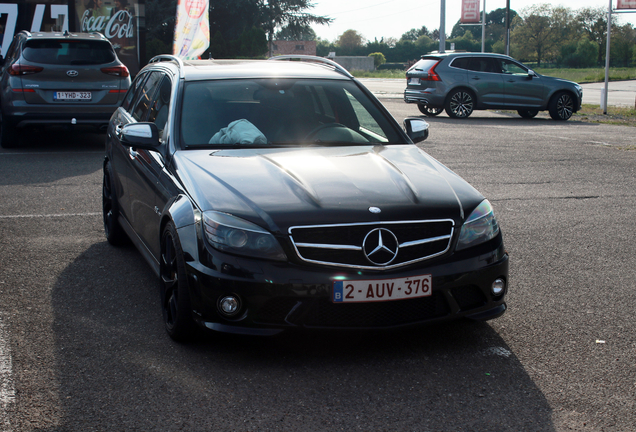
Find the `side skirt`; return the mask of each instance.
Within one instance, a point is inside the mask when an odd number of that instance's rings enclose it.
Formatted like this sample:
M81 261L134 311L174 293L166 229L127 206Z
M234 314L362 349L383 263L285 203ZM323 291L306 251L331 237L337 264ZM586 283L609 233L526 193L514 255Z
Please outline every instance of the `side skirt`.
M143 241L141 240L127 220L120 214L118 218L119 223L133 243L140 253L150 266L153 271L157 277L160 277L160 264L158 260L151 252L147 247Z

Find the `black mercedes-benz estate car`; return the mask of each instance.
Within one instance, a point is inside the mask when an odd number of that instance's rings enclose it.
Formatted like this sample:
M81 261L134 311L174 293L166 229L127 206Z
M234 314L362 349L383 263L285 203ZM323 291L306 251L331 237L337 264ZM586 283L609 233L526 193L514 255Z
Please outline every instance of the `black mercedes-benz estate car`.
M418 104L419 111L428 116L435 116L445 110L448 116L461 119L469 117L474 110L499 109L516 110L522 118L534 118L540 111L547 110L554 120L567 120L581 108L582 96L582 88L577 83L562 79L540 75L509 56L491 53L448 52L440 54L434 53L425 55L406 72L407 86L404 93L405 102Z
M155 57L136 77L123 103L113 115L107 132L103 182L103 212L106 237L113 246L131 240L159 277L163 315L168 334L177 341L189 338L198 325L217 331L268 336L289 329L375 329L398 328L460 318L486 320L500 316L506 309L504 298L508 288L508 258L491 204L464 180L414 145L428 137L428 124L420 118L405 119L403 130L374 96L338 64L318 57L285 57L256 61L184 61L168 55Z

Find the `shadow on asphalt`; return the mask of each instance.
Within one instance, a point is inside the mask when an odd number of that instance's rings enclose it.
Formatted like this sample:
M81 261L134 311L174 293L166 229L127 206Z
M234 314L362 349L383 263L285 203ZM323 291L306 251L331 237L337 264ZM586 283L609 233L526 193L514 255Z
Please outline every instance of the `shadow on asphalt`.
M55 345L62 423L49 431L124 430L200 431L223 430L288 430L321 431L328 430L505 431L509 430L554 431L549 404L514 354L488 323L460 322L398 332L330 333L305 333L266 338L242 337L205 333L194 343L183 345L172 342L163 330L156 278L134 247L113 248L104 241L92 245L61 273L53 288Z
M0 164L3 174L0 178L0 185L14 185L47 184L64 178L80 176L92 173L102 168L103 155L105 144L105 133L96 133L92 131L47 129L41 130L27 131L21 135L20 143L18 147L10 149L0 149ZM73 158L68 157L68 153L73 153ZM24 158L28 159L29 163L24 163Z

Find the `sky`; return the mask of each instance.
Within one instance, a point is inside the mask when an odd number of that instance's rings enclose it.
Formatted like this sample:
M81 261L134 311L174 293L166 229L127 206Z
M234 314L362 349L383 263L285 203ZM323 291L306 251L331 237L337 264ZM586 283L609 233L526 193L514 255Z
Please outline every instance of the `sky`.
M440 27L440 10L441 0L313 0L314 8L310 10L311 14L333 18L334 22L330 25L317 25L313 26L318 37L330 41L334 41L347 30L352 29L357 31L367 40L372 41L392 37L398 39L405 33L411 29L425 26L431 31ZM550 3L567 7L575 10L585 7L601 7L607 10L610 2L606 0L564 0L558 1L510 0L510 8L519 12L526 7L537 4ZM460 18L461 0L445 0L446 6L446 35L450 34L454 25ZM506 0L486 0L486 14L496 9L506 7ZM636 26L636 13L621 13L619 17L619 24L631 23ZM612 0L615 8L617 0Z

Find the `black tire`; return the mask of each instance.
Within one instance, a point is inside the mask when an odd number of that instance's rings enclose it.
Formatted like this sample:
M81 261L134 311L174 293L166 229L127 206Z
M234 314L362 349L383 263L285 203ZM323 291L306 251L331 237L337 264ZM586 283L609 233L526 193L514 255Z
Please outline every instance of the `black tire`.
M571 117L574 112L575 108L575 103L573 98L571 94L566 92L559 92L553 96L549 103L549 112L552 119L560 121L566 121Z
M10 121L3 116L2 117L0 128L0 146L7 149L12 148L18 147L19 143L19 137L15 125Z
M432 117L436 116L440 114L444 111L444 108L434 108L427 106L429 105L422 104L418 104L418 108L422 114L426 115L427 116Z
M517 110L518 113L522 118L529 119L533 118L538 114L538 110Z
M176 229L173 223L169 222L163 230L161 241L160 275L161 305L164 322L167 333L174 340L178 342L186 342L191 340L197 335L198 329L192 317L192 311L185 268L185 261Z
M449 95L446 102L445 110L448 116L452 118L457 118L464 119L469 117L472 113L474 109L475 101L474 95L470 91L462 89L452 91Z
M103 180L103 189L102 199L104 231L108 242L114 246L120 246L128 243L129 239L117 219L119 214L119 209L117 199L114 192L113 184L113 178L112 169L109 161L104 165Z

